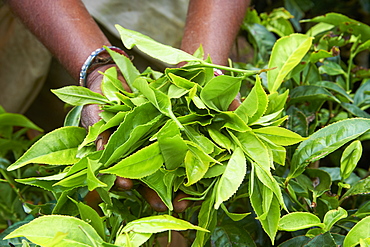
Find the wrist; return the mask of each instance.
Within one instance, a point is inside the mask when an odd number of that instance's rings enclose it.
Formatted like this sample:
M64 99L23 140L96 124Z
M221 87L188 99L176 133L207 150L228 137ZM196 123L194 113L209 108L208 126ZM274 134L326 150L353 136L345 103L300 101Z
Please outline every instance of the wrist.
M87 78L89 74L95 71L99 68L104 67L107 65L115 65L115 63L112 58L109 54L105 47L102 47L92 52L87 58L82 67L80 71L80 77L79 79L80 85L85 87L88 86L87 83ZM117 47L112 46L108 46L108 48L115 52L119 53L123 55L127 56L125 52L119 48Z

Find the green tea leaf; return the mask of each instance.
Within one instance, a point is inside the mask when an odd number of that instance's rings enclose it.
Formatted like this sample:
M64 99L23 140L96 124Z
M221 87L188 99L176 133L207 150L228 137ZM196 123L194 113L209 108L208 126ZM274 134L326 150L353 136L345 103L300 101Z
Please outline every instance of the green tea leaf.
M91 191L99 187L107 187L107 184L104 183L97 178L95 174L95 171L98 170L101 165L101 164L96 161L97 160L92 160L88 158L87 159L87 165L88 163L87 170L87 181L88 189Z
M344 180L348 178L356 167L356 166L362 155L362 146L360 141L359 140L355 140L347 147L346 148L343 153L340 162L340 170L341 178Z
M234 138L233 138L236 142L239 147L241 147L245 154L261 166L261 168L265 170L268 174L270 172L271 160L268 149L264 143L258 138L256 134L251 131L246 131L248 132L239 132L235 133Z
M303 212L295 212L284 215L280 220L279 223L279 230L290 231L295 231L308 228L317 226L323 228L324 224L322 223L318 217L311 213Z
M188 148L184 140L182 139L181 134L176 124L172 121L168 121L164 127L159 131L158 136L158 142L160 149L161 153L162 153L165 165L168 170L172 170L175 169L183 163L185 156L186 152Z
M277 69L271 70L267 72L268 82L268 88L271 93L277 91L284 79L287 75L301 60L310 48L312 43L312 38L307 36L303 34L293 34L281 38L277 40L272 50L271 56L269 62L268 67L271 68L277 67Z
M87 205L81 202L78 202L70 198L77 206L79 210L80 218L84 221L90 224L96 231L103 240L106 236L103 221L101 217L99 215L94 209Z
M64 125L62 126L74 126L78 127L80 123L81 118L81 114L83 107L84 106L75 106L68 112L65 118Z
M68 176L64 178L58 182L52 185L55 186L61 186L71 188L79 187L88 185L87 184L87 168L86 168L70 176ZM87 163L87 158L86 161Z
M109 168L100 171L101 173L105 173L114 174L126 178L139 179L154 173L156 171L163 165L163 158L160 152L158 141L152 144L141 149L130 156L123 159L115 165Z
M130 233L126 233L120 234L117 236L115 241L115 245L123 247L134 246L142 246L152 235L152 233L146 233L128 232Z
M151 216L142 218L130 222L121 230L124 232L128 232L151 233L156 233L165 231L170 230L174 230L179 231L191 229L201 231L208 232L208 230L198 226L193 225L188 222L174 217L169 215L159 215L155 216Z
M234 194L235 194L243 180L246 173L246 161L245 157L241 148L236 148L231 157L227 165L226 164L226 169L222 175L216 188L216 199L214 207L218 209L222 202L227 200Z
M367 216L361 220L349 231L344 240L343 247L351 247L355 246L359 243L361 239L367 239L370 235L370 226L369 228L370 222L370 216Z
M321 74L336 75L345 75L346 73L338 63L331 61L325 60L323 64L319 67L319 73Z
M118 25L114 25L119 32L123 43L127 49L131 49L135 46L141 51L146 54L152 57L160 60L164 62L169 64L176 65L181 62L186 61L202 61L202 60L187 53L181 50L159 43L149 37L142 34L138 32L126 29Z
M206 154L200 150L196 148L189 145L189 149L186 154L184 161L184 163L186 170L186 174L188 181L185 185L185 186L189 186L195 183L201 179L202 179L208 169L210 164L213 160Z
M77 247L96 246L100 245L103 241L101 238L91 225L79 219L70 216L54 215L47 215L35 219L29 223L20 227L5 237L5 239L24 236L31 241L36 244L47 247L62 246L60 247L75 246Z
M101 158L101 162L107 166L111 164L124 155L133 148L138 148L134 146L137 142L147 135L150 130L159 120L161 116L160 112L150 103L148 102L136 107L126 115L124 119L119 126L115 132L111 135L109 140L105 148Z
M166 206L171 212L173 209L172 201L173 185L173 180L175 176L174 172L169 172L163 169L159 169L154 173L141 179L141 181L147 185L156 192Z
M200 209L198 217L198 225L201 227L208 229L212 231L216 226L217 222L217 212L214 208L215 196L215 190L214 190L207 194L207 195ZM197 231L195 240L194 241L192 245L192 247L204 246L210 236L210 234L206 232L202 231Z
M68 86L58 89L50 90L63 101L71 105L77 106L91 104L109 104L109 100L101 94L94 92L87 88L79 86Z
M120 101L121 100L117 97L116 93L119 93L119 91L116 87L112 81L109 77L117 78L117 72L116 67L112 67L106 70L105 70L102 82L101 83L101 87L103 95L110 101L113 101L118 104Z
M211 178L216 177L222 175L226 168L226 165L214 164L216 165L214 165L208 169L206 173L203 177L204 178Z
M263 186L263 185L255 176L253 171L251 174L251 179L249 189L251 204L258 218L261 223L263 228L270 238L272 243L274 243L275 236L278 229L278 224L280 216L280 210L279 203L275 196L273 196L271 192L271 197L269 198L264 197L265 193L263 191L268 192L269 188Z
M242 103L235 111L235 113L241 117L246 123L252 123L256 121L263 116L263 115L266 111L268 104L268 99L267 95L262 86L262 84L259 76L256 76L256 82L250 93L249 93L247 97Z
M177 125L178 125L180 129L184 129L183 128L181 124L173 113L172 110L172 106L170 98L168 96L157 89L149 86L149 85L146 80L142 78L137 78L134 83L134 87L138 89L160 112L174 120Z
M210 136L212 140L220 146L228 150L230 150L232 146L232 143L229 137L222 133L221 132L221 131L211 126L210 125L207 129Z
M107 47L105 47L108 52L113 59L116 65L117 65L125 79L131 90L135 90L134 86L133 88L133 83L135 79L139 77L140 73L133 64L129 58L112 50ZM122 83L114 83L116 87L122 91L124 90Z
M205 85L200 94L200 97L205 104L210 108L217 111L226 111L233 100L234 100L240 89L242 77L233 77L225 75L221 75L213 78Z
M299 145L294 154L292 159L290 172L288 179L296 177L303 172L303 171L308 163L313 162L322 158L334 151L346 143L356 138L370 129L370 119L353 118L340 121L325 127L317 131Z
M331 210L329 211L325 214L323 222L325 226L324 230L326 231L330 231L330 230L334 224L338 221L343 218L346 218L348 215L346 210L340 207L337 209Z
M24 166L31 163L40 163L56 165L61 165L72 164L80 160L76 158L77 152L77 148L85 136L85 129L80 127L68 126L70 127L63 127L55 130L45 135L35 143L14 163L7 168L8 171L14 170Z
M257 129L253 129L253 132L257 133L257 135L261 135L272 141L274 143L278 145L287 146L295 144L302 141L306 139L295 133L285 128L274 126L267 126L269 127L264 127Z
M197 84L187 79L180 76L176 75L172 73L168 73L169 78L170 78L172 83L177 86L184 89L189 90L193 88L193 87L197 85Z

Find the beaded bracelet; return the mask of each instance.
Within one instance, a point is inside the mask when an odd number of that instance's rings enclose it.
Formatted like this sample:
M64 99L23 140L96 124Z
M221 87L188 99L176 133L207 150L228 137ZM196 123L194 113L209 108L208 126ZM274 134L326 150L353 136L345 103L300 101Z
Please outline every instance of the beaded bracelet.
M86 87L87 78L88 74L98 67L103 65L110 64L114 64L114 62L112 58L104 47L97 49L91 53L84 63L81 69L80 73L79 82L81 86ZM113 46L106 46L110 49L120 54L127 56L124 51L117 47Z

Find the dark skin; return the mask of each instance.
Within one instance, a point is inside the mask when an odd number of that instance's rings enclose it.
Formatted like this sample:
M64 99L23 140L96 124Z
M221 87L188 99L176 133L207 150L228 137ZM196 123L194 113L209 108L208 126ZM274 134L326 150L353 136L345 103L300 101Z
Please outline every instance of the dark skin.
M80 0L44 0L40 1L22 0L5 0L12 10L30 30L60 62L77 82L80 70L87 57L95 50L105 45L111 45ZM210 55L214 64L227 65L227 60L232 46L244 16L250 0L231 0L226 2L221 0L190 0L186 24L181 49L192 54L202 44L206 56ZM105 65L95 69L87 76L87 87L96 92L101 93L102 74L98 73L116 65ZM148 187L142 186L137 189L145 198L152 195L147 201L156 211L166 211L166 207L156 194ZM99 109L96 104L84 107L82 118L83 127L87 127L99 121ZM181 192L174 198L174 211L183 212L190 205L189 201L177 202L188 195ZM133 184L131 180L123 178L117 178L114 188L120 190L131 189ZM111 133L107 131L101 134L96 142L98 151L103 149ZM235 110L241 102L235 98L228 110ZM119 78L127 91L131 91L120 74Z

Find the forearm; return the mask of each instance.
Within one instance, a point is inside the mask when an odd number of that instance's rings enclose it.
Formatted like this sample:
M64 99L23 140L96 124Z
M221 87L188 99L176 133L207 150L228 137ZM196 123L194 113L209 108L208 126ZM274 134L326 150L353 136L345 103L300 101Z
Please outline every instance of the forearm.
M10 6L12 10L34 34L50 51L61 63L77 82L79 76L79 72L82 65L91 52L105 45L109 45L109 42L98 26L88 12L80 0L40 0L36 1L24 0L7 0L6 3Z
M243 19L250 1L251 0L231 0L227 1L219 0L190 0L183 41L182 39L181 49L191 54L202 44L205 52L205 56L210 55L214 64L227 65L227 61L230 51Z

